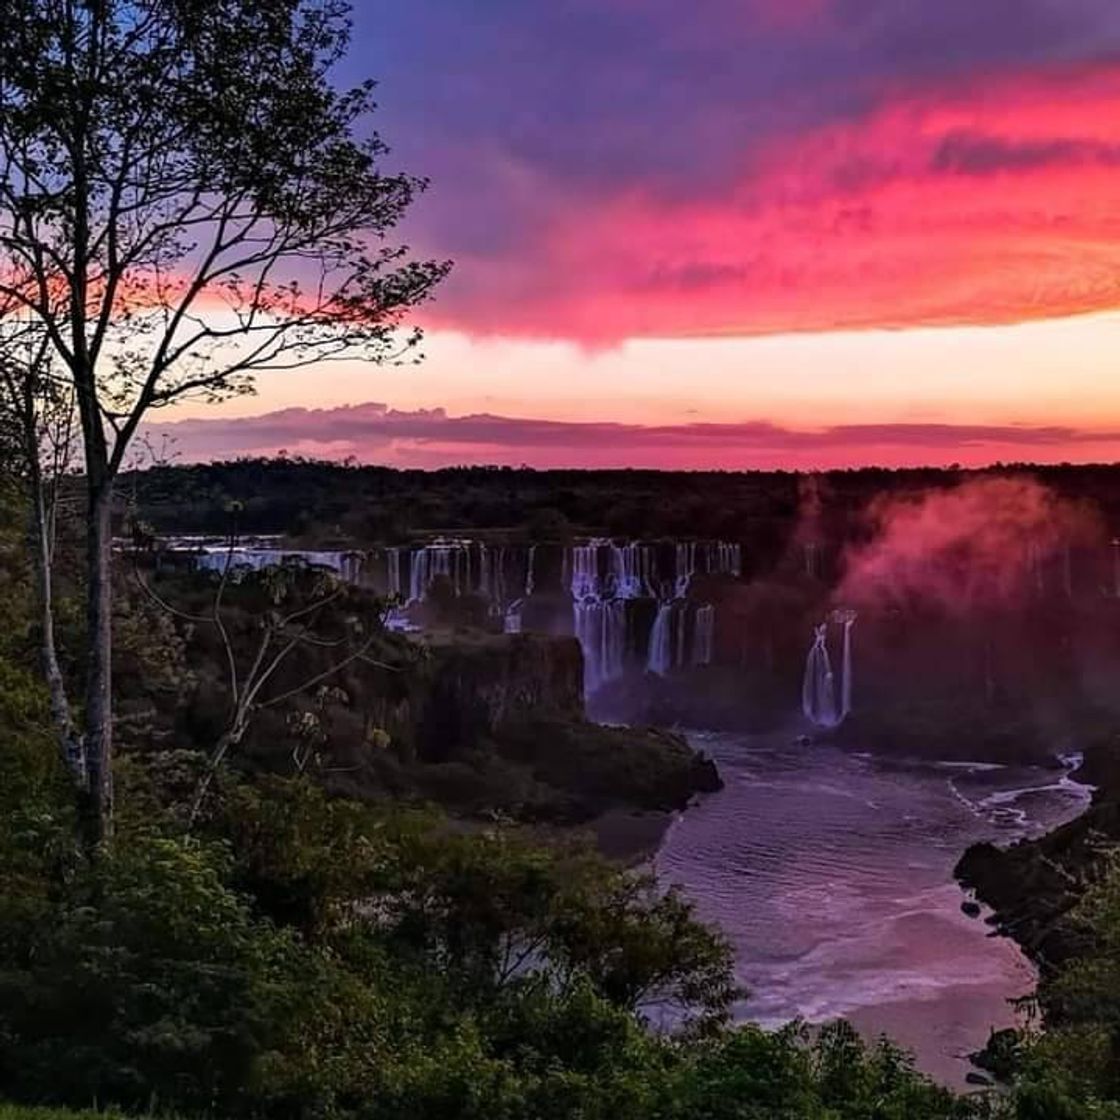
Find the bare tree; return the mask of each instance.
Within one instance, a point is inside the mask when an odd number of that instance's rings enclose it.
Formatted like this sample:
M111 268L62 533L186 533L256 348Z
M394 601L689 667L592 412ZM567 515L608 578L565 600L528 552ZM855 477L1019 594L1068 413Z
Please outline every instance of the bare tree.
M113 482L148 411L190 396L214 400L251 390L254 375L344 358L384 362L411 352L418 336L402 331L402 317L446 273L445 263L415 261L387 238L423 182L379 169L387 151L376 135L361 136L373 107L370 85L338 92L329 74L349 43L348 7L342 0L0 0L0 298L34 317L75 394L85 471L87 532L87 632L84 737L91 791L90 843L107 834L112 819L111 532Z
M77 730L59 658L55 627L54 594L57 529L64 482L72 467L75 413L72 386L54 377L50 344L43 333L30 328L15 315L4 318L5 330L0 336L0 412L7 434L9 466L23 484L29 507L29 538L31 565L34 576L41 667L50 698L51 715L60 752L78 787L85 790L88 784L82 737Z
M225 721L194 792L188 822L195 824L214 778L230 753L242 742L257 712L276 707L327 684L357 662L395 673L396 667L373 657L371 652L384 628L384 616L363 620L350 614L328 631L321 625L325 612L345 599L347 586L332 573L306 569L302 564L281 563L251 576L267 590L268 606L252 615L253 638L248 642L236 640L227 600L230 585L243 578L236 565L237 535L231 532L221 560L216 588L205 610L184 610L155 588L138 563L133 565L134 578L145 595L168 614L193 626L212 627L220 640L229 700ZM316 649L326 661L276 690L275 681L300 650ZM300 771L306 768L306 752L299 744L300 735L294 734L293 760Z

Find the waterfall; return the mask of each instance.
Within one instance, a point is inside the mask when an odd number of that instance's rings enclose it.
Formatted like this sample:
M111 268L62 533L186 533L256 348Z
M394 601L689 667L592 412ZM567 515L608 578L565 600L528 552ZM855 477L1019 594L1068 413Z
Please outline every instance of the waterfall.
M713 660L714 644L715 610L711 604L704 604L697 609L694 620L693 651L692 662L694 666L709 666Z
M505 612L503 618L503 632L506 634L520 634L522 631L522 601L518 600L513 602Z
M827 623L822 623L815 628L814 639L806 664L802 694L802 708L804 716L815 725L825 727L835 727L838 723L835 692L835 683L827 647Z
M824 621L815 628L813 642L806 662L802 692L802 711L807 720L819 727L832 728L839 726L851 712L853 671L852 630L857 616L855 611L842 609L832 613L831 621L843 626L841 675L839 687L833 672L827 642L829 621Z
M626 625L625 601L619 600L602 601L594 599L576 600L574 607L575 631L584 654L584 676L585 694L591 695L605 683L621 676L624 668Z
M531 598L534 593L535 587L535 558L537 546L535 543L529 546L527 558L526 576L524 596L525 600Z
M401 577L401 552L399 548L394 547L387 550L387 594L392 597L400 597L402 588Z
M440 577L446 578L450 583L454 595L459 597L470 584L471 568L469 547L462 542L438 541L416 549L411 556L408 603L412 604L424 601L433 582Z
M650 636L647 670L651 673L662 676L666 675L672 667L673 646L672 641L673 607L672 603L664 603L659 607Z
M428 575L428 551L424 547L412 553L410 565L410 584L408 600L410 604L419 602L422 598L430 581Z
M353 582L357 580L361 566L361 555L357 553L336 551L292 550L236 546L231 550L228 545L205 545L195 556L197 570L223 572L228 565L231 571L238 569L257 572L293 561L299 561L311 567L328 569L334 572L342 579Z
M674 597L680 599L686 596L696 570L696 542L682 542L675 546Z
M505 547L500 545L495 548L490 548L484 543L479 543L479 570L477 586L477 593L488 602L492 613L499 614L507 601L507 583L506 579L507 551Z
M600 597L599 558L600 542L594 541L585 545L572 546L567 555L566 572L569 583L569 590L574 599L581 600Z
M853 677L852 662L852 628L856 618L855 612L850 611L842 613L840 617L843 627L842 680L842 698L840 716L841 721L850 714L852 703L852 681Z
M632 542L622 546L610 545L610 569L613 594L618 598L627 599L639 598L649 593L646 577L649 571L648 558L648 548L636 542Z
M342 580L355 585L359 583L363 567L363 557L361 553L355 552L350 552L342 555L338 571Z

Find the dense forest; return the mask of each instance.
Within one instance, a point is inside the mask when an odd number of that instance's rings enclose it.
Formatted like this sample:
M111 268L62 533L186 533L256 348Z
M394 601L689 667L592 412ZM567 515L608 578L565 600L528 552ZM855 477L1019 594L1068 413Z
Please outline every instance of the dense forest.
M719 934L698 924L683 898L598 855L566 828L541 830L542 820L576 823L613 804L668 806L690 785L653 786L654 759L676 757L673 742L588 742L572 768L532 761L515 729L461 725L456 746L385 730L385 708L366 702L346 720L324 726L323 696L314 687L254 716L253 729L223 758L198 812L195 798L228 707L220 641L199 619L215 592L214 574L162 581L157 603L122 561L117 582L118 811L112 838L92 853L81 843L80 805L55 744L46 691L33 671L37 638L28 550L26 490L17 478L4 490L2 742L0 1085L11 1100L175 1114L481 1117L589 1117L896 1118L943 1117L1094 1118L1120 1114L1116 1061L1117 872L1100 872L1067 919L1083 930L1080 954L1044 976L1045 1034L997 1037L984 1060L1006 1087L960 1099L926 1081L888 1041L869 1046L844 1024L770 1032L730 1022L737 1000L728 949ZM422 694L441 652L380 630L377 602L360 597L332 604L342 617L360 613L376 639L360 678L332 677L331 687L382 699L400 695L402 672ZM252 635L279 593L285 610L322 591L295 583L278 592L261 579L230 588L227 621L239 660L252 654ZM81 541L63 529L59 554L59 631L67 674L81 674ZM548 719L582 727L579 701L560 690ZM270 697L316 674L314 663L290 666ZM628 750L627 777L587 775ZM509 639L464 634L453 646L493 649ZM369 767L378 779L355 783L354 765ZM489 783L463 777L495 767ZM328 610L318 624L325 635L336 621ZM539 792L511 802L515 786Z
M749 541L748 564L771 564L785 549L814 494L826 505L826 536L859 531L862 516L874 498L954 486L966 479L1014 476L1033 477L1059 495L1094 504L1110 525L1120 526L1120 468L1111 465L1045 466L1006 463L982 470L865 468L808 475L791 472L700 472L539 470L498 467L468 467L421 471L287 458L155 467L134 475L129 485L144 519L159 533L228 533L234 508L243 533L281 533L327 546L391 543L433 533L512 532L544 540L577 533L654 539L664 537Z
M762 621L779 595L793 623L758 646L758 697L803 653L803 623L828 607L839 565L822 582L790 546L874 542L876 497L966 492L954 472L859 472L826 476L457 470L426 474L283 460L129 471L155 412L185 399L223 400L251 390L255 377L341 358L374 364L410 360L419 341L410 316L447 274L448 262L415 258L395 230L426 181L385 167L371 82L340 90L330 80L349 43L348 5L334 0L16 1L0 4L0 1021L0 1118L52 1120L77 1114L269 1120L1098 1120L1120 1116L1120 871L1107 843L1078 834L1093 859L1062 864L1036 846L996 858L1060 869L1066 953L1043 968L1032 1028L992 1038L967 1096L934 1084L889 1039L864 1040L849 1023L756 1027L725 936L699 921L691 901L647 874L648 827L721 786L715 765L671 730L595 724L585 710L585 651L571 634L505 630L448 596L439 623L402 632L388 625L397 603L325 566L299 561L238 569L228 562L241 535L272 532L320 547L359 548L467 530L557 543L578 532L746 543L744 570L712 585L743 607L730 621ZM1034 471L1062 498L1094 503L1102 521L1090 548L1061 535L1027 560L1041 599L1066 565L1061 612L1030 612L1046 634L1070 616L1109 628L1097 562L1119 508L1113 468ZM981 701L1001 716L1015 681L1001 657L1020 650L1015 611L998 601L978 624L1008 626L983 646ZM224 566L162 564L159 534L214 533L230 542ZM1047 527L1052 506L1013 478L997 492L1033 510L1032 532ZM975 602L1002 586L998 554L969 593ZM725 688L741 691L743 664L724 664ZM879 606L889 636L903 614L894 602ZM951 547L954 577L970 570Z

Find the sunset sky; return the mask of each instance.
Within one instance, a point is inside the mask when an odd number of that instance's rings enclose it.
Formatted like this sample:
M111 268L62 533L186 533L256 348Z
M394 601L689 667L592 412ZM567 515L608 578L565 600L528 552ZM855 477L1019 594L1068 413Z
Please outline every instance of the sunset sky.
M737 468L1120 458L1120 3L1112 0L516 0L365 0L357 5L354 49L339 79L378 78L381 109L376 125L392 148L391 162L433 180L404 233L418 252L456 261L454 274L419 318L428 330L422 367L312 370L261 380L259 395L212 409L192 405L168 416L185 459L288 450L423 467L463 462Z

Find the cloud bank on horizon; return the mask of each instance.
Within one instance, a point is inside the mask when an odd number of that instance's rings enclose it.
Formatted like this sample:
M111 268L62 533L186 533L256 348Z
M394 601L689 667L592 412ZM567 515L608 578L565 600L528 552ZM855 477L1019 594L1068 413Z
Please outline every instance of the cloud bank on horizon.
M685 11L673 0L413 0L409 5L358 5L353 66L382 77L383 129L403 164L434 179L412 232L420 246L457 259L458 270L427 314L431 324L475 334L567 338L598 346L634 336L729 335L855 327L1005 323L1116 307L1120 302L1120 4L1105 0L702 0Z
M850 465L854 456L871 454L883 466L934 465L956 462L964 466L986 465L996 461L1064 461L1073 447L1082 458L1114 458L1120 450L1120 431L1086 431L1059 425L900 423L848 424L805 430L763 421L653 425L518 418L487 414L451 416L443 409L397 410L379 402L327 409L291 408L248 418L199 418L149 426L145 433L150 444L164 449L175 461L192 462L285 454L418 468L478 464L548 467L691 469L822 469Z

